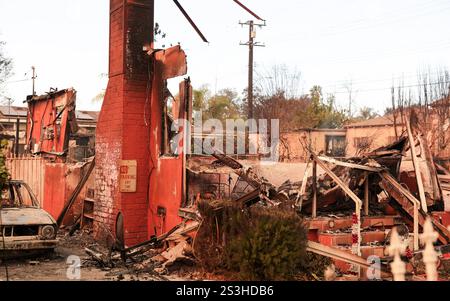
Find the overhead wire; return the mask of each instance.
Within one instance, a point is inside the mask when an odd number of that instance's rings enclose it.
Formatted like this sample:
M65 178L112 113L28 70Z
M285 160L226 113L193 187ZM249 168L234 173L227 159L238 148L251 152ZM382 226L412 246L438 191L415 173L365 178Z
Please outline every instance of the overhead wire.
M423 80L424 75L427 77L432 78L440 75L440 72L428 72L424 73L417 72L403 73L403 75L394 77L380 79L357 79L351 78L327 82L320 86L323 88L331 88L339 86L351 86L355 87L357 86L374 84L381 83L381 84L385 83L390 82L391 84L399 81L405 81L407 82L413 80Z
M420 11L420 13L412 14L401 14L397 13L385 14L380 18L374 18L371 22L366 19L363 19L345 24L334 25L327 27L318 28L319 32L321 30L326 31L316 35L312 38L307 40L318 40L356 31L367 30L397 23L406 20L414 20L416 23L418 18L432 14L434 15L444 13L450 9L450 6L441 6L444 4L448 4L448 2L435 3L434 1L428 5L411 7L412 9L408 12L415 12ZM291 37L291 39L311 34L310 30L307 31L294 33ZM285 36L279 38L285 40Z
M398 49L384 52L385 53L380 53L380 51L375 50L364 53L360 56L355 57L355 56L340 58L324 58L323 61L329 63L345 63L356 62L369 61L373 62L373 59L376 58L380 60L387 58L402 56L408 56L432 52L442 49L446 49L450 48L450 40L446 41L441 41L429 44L422 48L406 50L402 49Z
M392 89L392 85L391 87L380 88L368 89L363 89L357 90L359 94L361 92L366 92L383 91L390 90ZM444 84L450 84L450 81L443 81L441 82L434 82L428 83L425 85L429 86L432 86ZM420 87L424 85L422 84L416 84L412 85L403 85L399 87L401 88L409 88ZM337 91L333 93L336 94L341 94L348 93L348 91Z
M20 79L22 80L18 80L10 81L6 82L6 84L10 84L29 81L33 80L31 79Z

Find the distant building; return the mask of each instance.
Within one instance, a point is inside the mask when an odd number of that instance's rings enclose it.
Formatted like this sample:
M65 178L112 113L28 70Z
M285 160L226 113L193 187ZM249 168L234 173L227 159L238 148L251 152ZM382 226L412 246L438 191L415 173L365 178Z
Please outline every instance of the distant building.
M332 157L347 157L356 156L376 149L389 144L396 140L396 132L394 128L394 120L392 115L388 115L367 120L350 123L345 126L341 129L303 129L281 134L280 145L280 160L293 162L300 161L306 162L308 154L305 148L305 143L318 153ZM405 131L405 126L399 117L397 122L397 135L399 136Z
M26 141L26 123L28 110L26 107L0 106L0 139L9 141L9 147L8 145L9 152L14 153L15 146L15 142L17 126L19 126L19 139L18 143L19 147L18 149L20 154L24 153L24 148Z
M280 142L279 149L280 161L291 162L306 162L308 155L306 148L306 144L318 153L334 157L350 157L359 155L393 143L397 138L406 133L406 125L404 118L409 115L406 108L403 118L401 112L396 112L395 121L393 113L388 115L366 120L349 123L341 129L301 129L280 134ZM427 111L417 106L413 108L418 118L418 124L428 143L435 160L450 162L450 100L434 102Z
M394 119L393 115L385 115L387 116L377 117L372 119L351 123L345 126L347 141L347 147L346 152L347 156L357 155L364 152L376 149L394 142L397 138L394 123ZM397 125L397 135L399 136L404 132L405 126L400 117L397 117L396 123Z
M77 122L79 130L76 134L72 135L69 148L69 157L76 161L78 158L85 158L94 155L95 134L99 112L93 111L76 111ZM15 141L17 124L19 124L19 155L26 153L26 128L28 112L28 107L6 106L0 106L0 138L5 139L9 141L9 152L13 155L15 148Z
M79 128L77 133L72 135L71 139L69 143L69 159L72 161L79 161L85 158L95 155L95 134L99 113L94 111L76 111L76 115L78 127Z
M300 129L295 131L282 133L280 134L279 153L280 162L306 162L308 159L308 153L307 148L310 147L318 153L333 157L345 157L346 153L346 147L347 143L346 136L346 129L307 129Z

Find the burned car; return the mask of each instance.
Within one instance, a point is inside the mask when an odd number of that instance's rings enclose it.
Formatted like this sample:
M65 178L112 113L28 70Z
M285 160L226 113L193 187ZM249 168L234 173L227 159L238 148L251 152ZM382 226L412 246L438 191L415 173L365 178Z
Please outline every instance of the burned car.
M0 207L0 256L8 256L12 254L23 254L34 253L38 251L53 250L57 244L57 227L56 222L51 215L41 208L35 196L29 186L22 181L9 181L5 186L1 192Z

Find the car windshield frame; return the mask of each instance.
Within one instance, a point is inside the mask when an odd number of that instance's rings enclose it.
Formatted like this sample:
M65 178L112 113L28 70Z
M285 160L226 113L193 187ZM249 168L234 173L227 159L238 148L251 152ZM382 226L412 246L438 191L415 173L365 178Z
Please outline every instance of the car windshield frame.
M9 204L0 204L0 209L11 209L30 208L34 208L39 209L40 205L36 197L29 186L23 182L8 182L4 190L8 190L9 196ZM31 201L31 205L25 204L23 193L27 193L28 194L25 198L28 197Z

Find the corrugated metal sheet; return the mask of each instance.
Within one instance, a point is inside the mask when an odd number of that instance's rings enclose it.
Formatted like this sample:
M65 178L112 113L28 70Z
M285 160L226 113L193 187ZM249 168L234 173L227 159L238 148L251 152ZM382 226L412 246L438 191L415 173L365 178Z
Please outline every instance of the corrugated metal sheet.
M45 163L44 159L36 157L13 157L7 159L6 163L12 179L25 181L31 188L36 196L42 207L45 205L43 203L44 199L44 190L45 168Z
M89 114L89 112L83 111L76 111L76 115L77 119L85 120L89 120L94 121L95 119L94 117Z
M0 113L5 116L20 117L27 117L28 108L26 107L5 106L0 106Z

